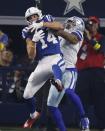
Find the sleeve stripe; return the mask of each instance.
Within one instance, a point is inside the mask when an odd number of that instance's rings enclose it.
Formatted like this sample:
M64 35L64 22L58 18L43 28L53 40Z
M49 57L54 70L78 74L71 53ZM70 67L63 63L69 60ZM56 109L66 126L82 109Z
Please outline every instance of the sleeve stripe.
M71 33L75 34L78 38L80 41L83 37L82 33L78 31L76 31Z
M81 32L79 31L77 31L81 38L81 40L83 36Z

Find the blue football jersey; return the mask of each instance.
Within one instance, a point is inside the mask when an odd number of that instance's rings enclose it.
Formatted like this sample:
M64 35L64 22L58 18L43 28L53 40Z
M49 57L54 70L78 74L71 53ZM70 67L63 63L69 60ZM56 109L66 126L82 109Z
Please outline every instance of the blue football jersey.
M44 38L37 42L37 47L36 45L37 53L36 59L38 60L44 57L45 56L56 54L60 54L59 53L61 54L60 46L60 42L57 36L54 35L54 31L48 28L44 27L43 27L38 30L43 30L43 31L45 34ZM44 15L41 20L38 20L37 23L40 22L53 22L54 20L54 18L50 15ZM32 40L33 34L34 33L28 33L30 32L26 33L24 38L31 38Z
M38 59L40 59L45 56L50 55L57 54L61 53L60 46L60 42L57 36L54 35L54 31L48 28L44 27L40 29L43 30L45 34L45 37L39 41L38 40L37 47L37 55ZM54 20L54 18L50 15L44 15L42 19L37 22L39 22L43 21L44 22L53 22Z

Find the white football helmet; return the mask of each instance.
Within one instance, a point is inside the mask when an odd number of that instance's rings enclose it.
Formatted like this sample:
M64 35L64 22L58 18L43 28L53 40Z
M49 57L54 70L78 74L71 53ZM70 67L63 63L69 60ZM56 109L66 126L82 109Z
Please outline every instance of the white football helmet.
M31 16L32 15L37 14L39 17L40 20L42 16L42 11L36 7L31 7L27 9L25 13L25 18L27 21L28 22L29 22L27 18Z
M78 30L83 32L85 28L85 25L83 20L81 20L83 19L75 16L68 18L65 22L65 28L66 28L72 31L73 30Z

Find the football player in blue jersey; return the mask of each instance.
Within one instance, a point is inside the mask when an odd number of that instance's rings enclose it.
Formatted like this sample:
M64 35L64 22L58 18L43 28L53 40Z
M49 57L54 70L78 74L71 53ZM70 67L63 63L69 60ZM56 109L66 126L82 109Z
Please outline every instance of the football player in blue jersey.
M57 87L56 87L58 91L61 91L63 88L61 81L62 77L62 73L65 69L65 63L62 57L62 54L60 48L60 42L58 37L54 35L53 30L57 30L65 28L58 22L54 21L53 17L50 15L44 15L43 17L41 10L35 7L31 7L26 11L25 16L26 21L27 19L28 26L23 29L22 31L22 35L25 40L26 40L27 46L27 51L30 58L33 59L35 58L38 62L38 64L36 68L31 74L29 78L23 95L24 99L25 99L30 111L30 115L29 119L25 122L24 127L24 128L31 127L35 120L35 103L34 96L36 93L44 84L49 78L54 77ZM50 91L49 94L51 93Z

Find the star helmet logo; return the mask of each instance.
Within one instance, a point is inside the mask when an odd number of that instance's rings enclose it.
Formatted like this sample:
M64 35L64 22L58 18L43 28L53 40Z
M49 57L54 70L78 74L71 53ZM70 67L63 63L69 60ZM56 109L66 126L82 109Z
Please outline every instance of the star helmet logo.
M86 1L87 0L64 0L67 4L65 9L64 14L65 15L70 12L70 11L74 9L78 11L80 14L84 15L84 12L82 7L82 3Z

